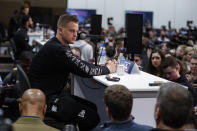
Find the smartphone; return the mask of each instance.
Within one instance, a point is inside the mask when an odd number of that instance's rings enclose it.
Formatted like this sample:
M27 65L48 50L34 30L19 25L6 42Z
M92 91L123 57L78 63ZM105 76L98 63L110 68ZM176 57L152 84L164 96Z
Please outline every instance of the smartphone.
M112 77L108 75L107 74L106 79L109 81L111 81L117 82L121 79L118 77Z

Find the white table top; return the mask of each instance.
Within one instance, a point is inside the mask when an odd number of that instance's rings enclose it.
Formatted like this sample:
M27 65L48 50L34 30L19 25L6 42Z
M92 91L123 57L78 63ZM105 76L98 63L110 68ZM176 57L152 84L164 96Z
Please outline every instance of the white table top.
M119 77L120 79L120 81L119 82L115 82L109 81L105 78L106 76L107 75L98 76L94 76L93 78L98 81L102 83L107 86L114 85L114 84L118 84L126 86L129 90L134 91L158 91L159 87L160 86L149 86L149 83L153 83L157 81L158 82L167 82L169 81L162 78L152 75L142 71L141 70L139 74L129 74L125 73L123 76L119 76L115 73L113 74L109 74L116 77Z
M28 32L29 40L29 45L32 46L32 43L34 40L43 38L43 33L41 32Z
M34 39L34 41L38 44L42 45L42 46L50 39L46 39L44 40L40 38L41 39Z
M43 35L43 32L41 31L39 32L28 32L28 36L31 37L39 37Z

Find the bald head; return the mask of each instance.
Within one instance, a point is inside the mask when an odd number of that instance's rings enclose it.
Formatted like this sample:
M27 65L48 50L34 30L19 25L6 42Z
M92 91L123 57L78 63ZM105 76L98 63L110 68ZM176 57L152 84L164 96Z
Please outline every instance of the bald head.
M37 89L29 89L25 91L21 99L21 102L24 103L24 102L27 103L32 104L32 105L40 103L41 104L45 104L45 99L46 99L44 94L41 90Z
M41 90L37 89L29 89L24 92L20 101L19 108L22 115L25 115L38 116L42 118L44 117L44 114L46 110L46 100L45 95Z

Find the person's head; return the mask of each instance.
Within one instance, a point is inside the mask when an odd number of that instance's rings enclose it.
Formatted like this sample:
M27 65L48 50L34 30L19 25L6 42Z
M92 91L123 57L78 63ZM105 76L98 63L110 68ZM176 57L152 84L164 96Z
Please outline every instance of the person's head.
M161 29L160 32L160 36L165 36L166 34L165 30L163 29Z
M179 45L177 48L175 54L176 52L176 57L181 60L182 60L182 59L184 55L184 49L187 47L184 45Z
M75 47L71 47L71 50L73 54L79 58L81 58L81 50L79 48Z
M154 52L153 50L150 56L150 61L149 61L152 65L153 67L158 68L161 64L164 59L164 57L162 53L160 52L162 51L156 50Z
M32 18L28 15L23 15L21 19L21 25L27 28L28 29L31 25L32 27L33 23Z
M139 66L141 66L142 62L141 56L139 54L135 54L134 57L134 62Z
M24 14L27 15L29 14L29 7L25 7L24 10Z
M184 51L185 51L184 58L185 61L190 62L191 58L191 57L194 53L194 51L193 47L186 47Z
M129 119L133 103L133 98L131 92L125 87L121 85L114 85L107 87L104 92L104 101L106 105L106 110L111 121L124 121ZM121 110L121 114L120 112Z
M161 51L164 55L165 54L168 48L167 43L162 43L161 47Z
M115 50L113 46L107 46L106 49L106 55L109 59L113 59L115 55Z
M172 56L176 56L176 49L173 48L169 50Z
M197 54L193 54L191 57L190 64L191 70L191 74L196 75L197 75Z
M147 68L147 72L154 75L161 76L162 68L161 70L161 65L163 62L165 58L163 54L162 54L160 50L153 50L150 55L149 62Z
M57 33L56 37L59 39L62 44L73 44L75 41L77 37L78 29L78 20L76 16L67 14L64 14L60 16L58 21L57 24Z
M117 50L121 50L119 49L124 48L124 39L120 38L117 38L115 41L115 46Z
M20 56L19 58L20 62L20 64L22 67L24 71L24 72L28 74L30 69L30 64L31 66L33 56L34 56L32 52L28 51L23 51Z
M31 6L31 2L29 1L24 1L24 6L30 8Z
M180 66L178 62L175 57L169 56L171 57L167 57L162 65L163 73L164 77L169 80L172 81L173 81L177 80L180 76L180 71L179 73L180 69Z
M148 32L148 36L150 39L154 39L155 37L155 32L153 30L149 30Z
M46 99L45 95L41 90L37 89L29 89L25 91L22 96L20 100L19 106L19 110L21 114L21 115L28 116L37 116L41 118L43 121L46 110L47 106L46 105Z
M29 15L29 7L27 6L22 6L20 12L22 15Z
M157 98L154 115L157 127L158 128L171 130L174 129L181 129L181 127L186 123L191 112L193 103L192 101L192 97L188 90L182 86L178 84L170 82L168 83L162 84L160 88L158 93Z
M120 38L117 38L115 41L114 45L115 45L116 52L116 56L119 56L120 52L121 54L121 49L125 48L124 47L124 39Z

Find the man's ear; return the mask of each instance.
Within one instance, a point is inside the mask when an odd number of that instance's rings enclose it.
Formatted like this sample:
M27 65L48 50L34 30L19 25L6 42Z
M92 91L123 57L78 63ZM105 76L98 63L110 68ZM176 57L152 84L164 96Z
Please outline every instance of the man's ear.
M155 120L157 124L158 123L160 119L160 109L157 105L155 108L154 117Z
M20 98L17 99L17 100L19 104L19 111L21 114L22 110L22 104L21 103L22 99Z
M19 111L21 114L22 110L22 106L20 102L19 104Z
M43 111L43 117L45 114L47 109L47 105L45 105Z
M111 119L111 114L109 108L106 106L105 110L106 109L107 116L108 114L109 119Z
M63 28L59 27L58 30L59 34L62 35Z

